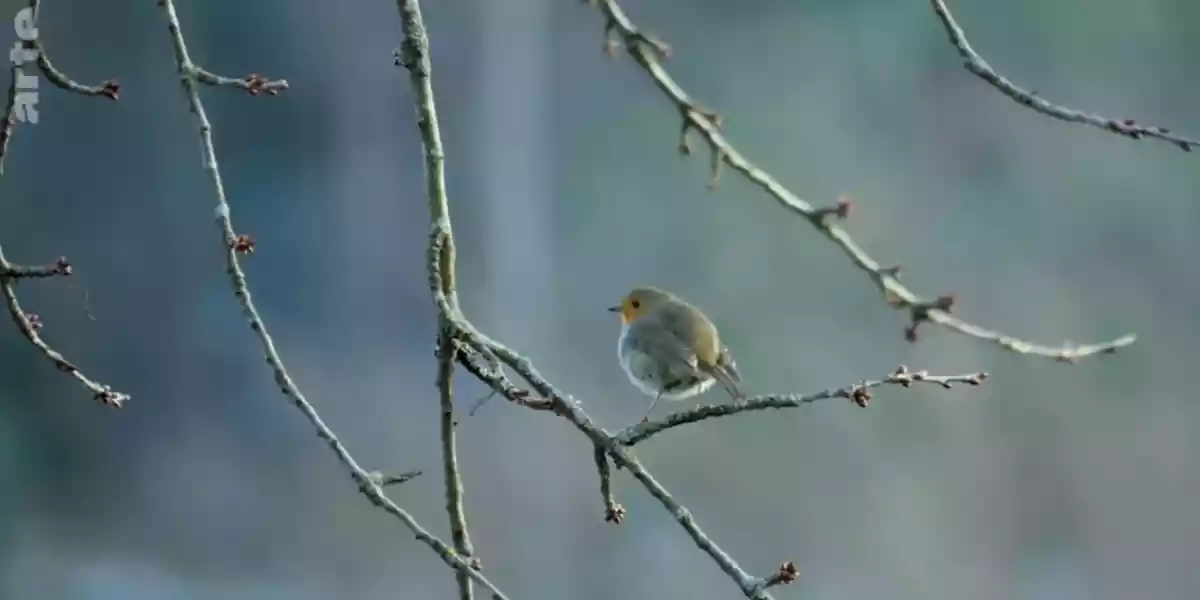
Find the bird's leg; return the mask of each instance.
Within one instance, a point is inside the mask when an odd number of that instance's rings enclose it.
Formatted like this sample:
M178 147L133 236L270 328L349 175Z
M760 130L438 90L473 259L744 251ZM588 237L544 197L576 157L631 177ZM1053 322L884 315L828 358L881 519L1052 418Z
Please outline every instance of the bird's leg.
M655 397L650 406L642 418L639 423L644 423L648 421L651 414L655 406L662 396L662 392L661 391L655 395Z

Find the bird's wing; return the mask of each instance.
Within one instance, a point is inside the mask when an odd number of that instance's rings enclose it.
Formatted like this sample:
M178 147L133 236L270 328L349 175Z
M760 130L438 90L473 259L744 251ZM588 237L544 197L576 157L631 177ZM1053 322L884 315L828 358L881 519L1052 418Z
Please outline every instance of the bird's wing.
M680 376L691 375L701 372L697 355L686 347L675 334L662 328L659 324L647 321L640 321L631 326L636 328L655 329L659 330L658 334L645 334L629 336L634 350L650 356L664 364L669 372Z
M720 345L714 325L703 316L698 319L691 319L679 316L683 313L669 314L662 314L659 321L664 330L668 332L676 345L687 348L682 339L696 339L695 347L690 353L693 357L694 368L713 377L736 400L743 400L746 396L739 387L740 377L731 355L726 348Z
M700 311L689 306L692 311L676 310L661 310L647 317L655 319L661 326L680 340L693 340L692 348L697 357L700 364L712 366L718 364L720 346L716 328Z

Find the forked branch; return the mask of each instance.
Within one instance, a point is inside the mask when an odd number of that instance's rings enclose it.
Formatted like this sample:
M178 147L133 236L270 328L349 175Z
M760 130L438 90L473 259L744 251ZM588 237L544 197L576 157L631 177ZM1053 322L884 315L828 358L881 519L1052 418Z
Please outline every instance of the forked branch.
M19 301L15 288L18 280L70 276L73 268L65 257L60 257L53 264L38 266L24 266L14 264L8 261L0 246L0 292L3 296L9 315L25 339L47 358L59 370L71 376L92 393L95 399L105 405L119 408L130 398L128 394L114 391L109 386L90 379L76 366L44 341L40 334L43 324L38 314L24 310Z

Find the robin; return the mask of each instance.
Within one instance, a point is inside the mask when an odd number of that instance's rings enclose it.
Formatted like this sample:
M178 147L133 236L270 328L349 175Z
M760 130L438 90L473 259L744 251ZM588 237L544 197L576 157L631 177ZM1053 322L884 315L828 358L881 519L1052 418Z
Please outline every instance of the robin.
M621 314L622 328L618 343L618 354L620 365L634 385L654 399L641 421L646 422L659 399L683 400L705 392L718 382L738 404L744 403L746 398L739 386L741 379L731 354L720 342L717 328L699 309L671 293L652 287L638 287L629 292L618 305L607 310Z

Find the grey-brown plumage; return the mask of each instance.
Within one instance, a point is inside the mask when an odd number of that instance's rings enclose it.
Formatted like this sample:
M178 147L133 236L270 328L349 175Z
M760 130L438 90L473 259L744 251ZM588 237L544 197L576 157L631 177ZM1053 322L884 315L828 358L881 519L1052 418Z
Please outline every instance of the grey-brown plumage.
M618 347L619 360L631 381L645 393L655 398L646 414L647 418L659 399L682 400L707 391L715 383L720 384L737 403L746 399L740 387L741 378L731 353L720 341L718 329L698 308L671 293L652 287L639 287L630 292L623 300L621 305L610 310L621 313L623 325Z

